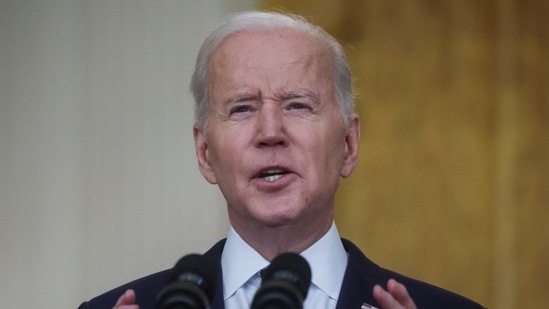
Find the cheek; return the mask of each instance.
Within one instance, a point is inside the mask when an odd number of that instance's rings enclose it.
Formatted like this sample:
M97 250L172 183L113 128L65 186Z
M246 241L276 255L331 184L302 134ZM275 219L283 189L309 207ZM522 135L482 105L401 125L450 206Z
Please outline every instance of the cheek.
M310 138L307 144L307 151L309 154L308 158L302 157L306 161L302 163L315 168L317 174L321 174L333 176L334 173L338 174L344 157L344 144L339 140L327 133L324 137L318 137L314 139Z
M229 138L230 134L220 134L218 133L215 141L210 146L207 155L215 172L218 177L225 177L233 171L238 169L238 165L242 162L243 148L239 142L238 138Z
M319 152L324 154L325 173L330 174L326 177L330 177L332 179L339 179L339 177L345 156L345 143L343 142L341 137L334 137L330 140L325 141L324 151L319 150Z

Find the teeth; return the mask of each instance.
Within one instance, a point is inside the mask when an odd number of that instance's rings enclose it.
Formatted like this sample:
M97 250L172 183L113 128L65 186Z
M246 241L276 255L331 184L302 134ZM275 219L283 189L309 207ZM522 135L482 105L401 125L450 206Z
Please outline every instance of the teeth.
M260 177L269 182L271 182L275 181L279 179L285 174L288 173L284 170L280 169L269 169L262 173Z
M270 176L267 176L263 177L263 179L269 182L272 182L277 180L281 178L283 176L281 175L274 175Z

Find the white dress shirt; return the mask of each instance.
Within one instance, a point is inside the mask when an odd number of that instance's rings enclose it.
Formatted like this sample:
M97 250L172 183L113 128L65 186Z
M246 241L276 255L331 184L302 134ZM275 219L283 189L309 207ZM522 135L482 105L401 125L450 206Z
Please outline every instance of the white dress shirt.
M337 303L347 265L348 255L343 246L334 222L327 233L318 241L300 254L309 262L312 273L312 282L309 288L304 304L304 309L336 308ZM231 226L221 258L223 277L224 300L226 309L235 309L250 308L254 296L261 283L260 270L271 264L245 242Z

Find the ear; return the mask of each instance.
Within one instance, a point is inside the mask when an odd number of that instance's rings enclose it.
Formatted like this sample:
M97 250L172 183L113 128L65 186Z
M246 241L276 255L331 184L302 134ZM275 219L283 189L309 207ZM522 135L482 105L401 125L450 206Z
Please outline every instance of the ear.
M352 116L349 126L345 135L345 155L341 171L341 177L346 178L350 176L356 165L358 158L358 154L360 139L360 120L357 114L355 112Z
M197 157L200 171L203 176L208 182L212 184L216 184L217 182L216 178L209 160L208 145L206 140L205 133L195 125L193 128L193 134L195 146L195 150Z

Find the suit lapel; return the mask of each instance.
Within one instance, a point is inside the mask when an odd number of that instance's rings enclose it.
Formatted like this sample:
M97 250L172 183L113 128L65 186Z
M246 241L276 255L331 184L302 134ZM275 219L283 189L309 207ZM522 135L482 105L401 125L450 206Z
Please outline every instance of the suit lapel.
M372 291L375 284L380 284L385 287L388 278L380 267L365 257L363 253L350 241L342 239L343 244L349 255L349 259L336 309L360 309L364 303L374 306L380 307L373 297Z
M212 261L213 261L217 268L218 278L217 276L216 289L214 298L210 307L212 309L224 309L223 287L223 283L221 263L221 257L225 243L226 239L223 239L217 243L203 255L207 257Z

